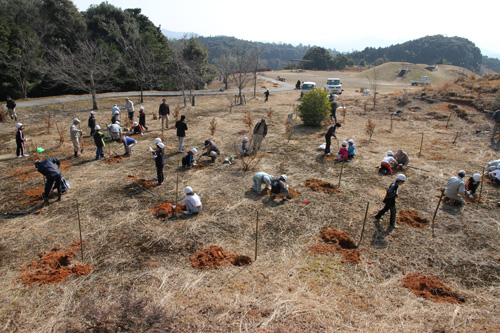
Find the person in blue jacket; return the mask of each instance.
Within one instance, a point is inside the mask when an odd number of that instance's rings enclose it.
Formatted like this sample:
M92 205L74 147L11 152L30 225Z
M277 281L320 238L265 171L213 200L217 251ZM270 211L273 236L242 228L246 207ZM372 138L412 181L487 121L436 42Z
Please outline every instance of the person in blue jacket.
M184 169L188 169L192 166L195 165L194 161L194 157L197 153L198 152L197 149L194 148L187 152L182 159L182 167L186 168Z
M48 202L49 195L55 183L55 187L57 190L58 197L57 201L61 201L61 194L62 190L61 183L62 175L58 168L60 165L60 160L57 158L49 158L42 161L36 160L34 163L37 170L39 172L46 177L45 190L44 194L42 196L45 203L49 203Z
M119 139L123 144L125 149L125 155L131 156L132 148L133 147L136 145L136 140L130 137L126 136Z
M355 148L354 141L353 139L349 139L348 142L348 160L351 160L355 155Z

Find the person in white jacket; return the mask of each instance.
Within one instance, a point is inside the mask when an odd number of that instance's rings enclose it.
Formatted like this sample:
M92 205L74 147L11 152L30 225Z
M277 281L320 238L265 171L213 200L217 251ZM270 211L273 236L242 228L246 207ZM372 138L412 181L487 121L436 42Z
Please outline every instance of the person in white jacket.
M184 211L184 214L189 215L194 213L198 213L202 210L202 206L201 199L196 193L194 193L192 188L188 186L189 187L185 187L184 191L186 195L186 197L177 205L186 204L186 211Z
M466 174L464 170L461 170L456 177L452 177L448 180L447 187L445 191L446 196L445 198L445 202L448 202L453 205L460 206L464 205L465 203L461 196L465 194L465 183L463 180Z

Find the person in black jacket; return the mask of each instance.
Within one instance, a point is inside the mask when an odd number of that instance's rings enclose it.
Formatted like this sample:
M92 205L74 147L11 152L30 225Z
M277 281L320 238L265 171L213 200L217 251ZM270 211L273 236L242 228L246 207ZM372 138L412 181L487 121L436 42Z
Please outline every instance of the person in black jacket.
M260 150L260 147L264 137L267 135L268 130L265 118L262 118L260 122L255 125L253 132L254 136L253 137L252 148L251 150L252 154L258 153L256 152Z
M336 123L337 123L337 119L336 112L338 105L338 103L334 100L335 96L332 91L332 93L330 95L329 100L331 108L331 118L333 118L335 122Z
M17 144L16 154L18 158L27 157L30 155L26 154L25 153L24 142L28 140L24 137L24 136L23 132L24 128L22 123L17 123L16 125L17 129L16 134L16 146Z
M160 104L159 109L159 120L161 120L161 125L163 129L164 125L168 130L169 121L169 117L170 113L169 106L166 102L166 100L164 97L162 100L162 104Z
M146 126L146 117L145 113L144 108L143 106L140 107L139 116L139 124L144 130L148 130L148 126Z
M90 114L88 121L88 126L90 129L90 136L93 136L95 132L96 121L95 116L95 112L91 111Z
M99 125L96 125L94 129L95 132L93 136L96 147L97 147L95 160L99 160L102 157L104 157L104 154L103 149L105 145L104 140L105 135L100 131L101 129Z
M331 138L332 136L336 138L337 140L336 133L336 129L341 127L341 125L340 123L336 123L332 125L331 125L328 131L326 132L325 137L326 142L325 151L325 155L330 155L331 151L330 152L331 144Z
M186 130L188 130L187 123L186 125L185 119L185 115L182 115L180 119L176 122L175 126L177 129L177 136L179 140L179 145L178 152L181 153L185 150L183 145L186 134Z
M164 166L164 158L163 149L165 148L164 144L160 142L156 146L156 150L153 150L150 146L150 151L151 151L154 157L157 173L157 184L161 186L164 182L164 176L163 172Z
M45 191L42 196L45 203L48 203L48 198L53 186L57 189L58 197L57 201L60 201L61 197L61 193L62 189L61 184L62 175L58 168L60 166L60 162L58 158L49 158L42 161L36 160L34 164L38 172L39 172L46 177ZM56 163L58 167L55 166Z
M403 184L406 180L406 176L400 173L397 177L395 182L390 185L388 189L385 197L383 201L385 205L382 210L379 211L375 217L376 222L380 222L381 217L389 210L391 211L390 220L390 227L394 229L398 228L396 221L396 198L398 195L398 187Z
M17 121L17 115L15 111L16 105L15 101L9 96L6 96L7 103L6 104L6 108L7 106L9 116L16 121Z

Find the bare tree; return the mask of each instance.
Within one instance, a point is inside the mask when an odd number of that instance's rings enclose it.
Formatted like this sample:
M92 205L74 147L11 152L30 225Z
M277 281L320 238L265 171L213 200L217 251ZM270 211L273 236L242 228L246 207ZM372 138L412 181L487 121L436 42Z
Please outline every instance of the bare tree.
M378 88L379 84L378 79L378 74L376 70L376 68L374 68L373 71L373 73L371 77L367 76L371 89L371 90L373 93L373 109L377 108L376 107L377 98L378 92Z
M215 63L219 71L222 76L225 87L224 89L228 89L228 81L230 76L235 70L235 59L229 53L229 51L227 51L219 58L215 59L214 63Z
M255 69L258 56L257 52L252 52L246 48L239 48L234 51L235 63L235 69L230 77L232 81L239 90L238 96L240 104L244 104L244 100L242 95L242 91L253 77L253 73Z
M48 71L50 79L53 81L54 85L65 85L73 89L85 91L92 95L93 107L94 110L98 109L97 102L97 92L113 88L110 78L114 70L117 66L117 62L114 58L113 54L109 53L100 43L87 40L78 41L75 49L71 52L64 48L55 49L50 51L50 56L51 64Z

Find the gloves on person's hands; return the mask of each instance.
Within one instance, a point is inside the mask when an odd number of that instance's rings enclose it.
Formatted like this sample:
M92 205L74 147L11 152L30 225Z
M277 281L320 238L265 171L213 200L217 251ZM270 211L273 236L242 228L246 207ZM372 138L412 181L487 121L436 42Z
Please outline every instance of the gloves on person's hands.
M470 191L466 191L466 194L469 195L472 193Z
M149 151L151 152L155 152L154 151L152 147L149 147Z
M475 197L473 195L469 195L469 198L473 199Z

